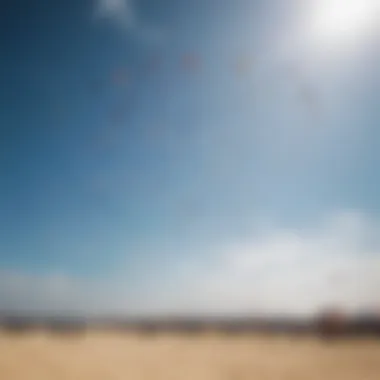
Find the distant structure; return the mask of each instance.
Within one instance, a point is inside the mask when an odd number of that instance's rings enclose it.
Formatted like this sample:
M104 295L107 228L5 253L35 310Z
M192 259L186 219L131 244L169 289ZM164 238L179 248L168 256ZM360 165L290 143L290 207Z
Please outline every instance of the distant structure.
M45 327L50 333L62 335L80 335L84 333L87 327L85 321L68 319L54 319L47 321L44 325Z
M348 322L346 317L344 313L338 309L331 309L323 312L317 319L317 331L324 340L330 340L341 336L348 332Z
M60 337L81 336L88 330L102 329L123 332L132 332L148 338L167 333L183 334L189 336L196 336L205 332L219 332L228 336L245 335L258 333L267 336L274 336L278 334L284 334L294 337L315 334L327 342L349 337L368 337L380 339L380 314L371 311L348 317L343 311L333 308L322 312L313 319L304 320L280 316L273 318L261 318L255 317L212 319L214 318L170 318L130 319L122 317L116 318L91 318L55 317L8 316L0 317L0 326L4 332L19 335L38 329Z
M364 313L359 316L353 320L351 328L351 334L356 335L365 336L380 337L380 315L375 312L370 312L368 313Z
M138 325L137 329L141 335L146 336L152 336L158 333L159 329L159 328L156 324L152 323L142 323Z
M5 317L1 319L1 326L4 332L15 334L20 334L28 332L34 328L36 327L36 322L28 318L16 317Z
M373 312L359 314L354 317L349 318L341 311L335 309L333 310L328 310L321 314L317 320L317 331L322 338L326 340L330 340L345 337L375 337L380 338L380 316L376 313L371 313Z

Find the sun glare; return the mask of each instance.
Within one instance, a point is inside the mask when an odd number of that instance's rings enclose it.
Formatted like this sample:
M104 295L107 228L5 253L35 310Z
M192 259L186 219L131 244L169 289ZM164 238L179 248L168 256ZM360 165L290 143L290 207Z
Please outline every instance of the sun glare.
M375 8L377 0L314 0L311 12L311 21L310 26L312 30L313 39L318 43L323 45L330 44L340 46L360 42L374 26Z

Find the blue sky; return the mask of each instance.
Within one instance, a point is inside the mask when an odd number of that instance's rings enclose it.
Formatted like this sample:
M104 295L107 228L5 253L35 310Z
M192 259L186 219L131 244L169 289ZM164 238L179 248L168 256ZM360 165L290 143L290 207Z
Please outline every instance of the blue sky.
M374 22L376 0L349 0L344 8L341 0L325 1L271 0L196 1L175 0L90 0L53 2L20 0L2 6L0 27L1 131L0 176L0 303L1 309L139 313L304 312L335 302L347 308L375 307L380 287L380 220L378 128L380 116L377 100L380 95L378 33ZM195 61L194 67L186 67L186 59Z

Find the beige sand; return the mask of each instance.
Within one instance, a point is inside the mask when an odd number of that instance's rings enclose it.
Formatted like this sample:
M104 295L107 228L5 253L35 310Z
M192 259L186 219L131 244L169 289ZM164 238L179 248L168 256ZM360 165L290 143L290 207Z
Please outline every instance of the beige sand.
M84 336L72 337L61 337L40 333L33 333L17 336L0 333L0 380L138 380L214 380L219 379L240 380L251 379L264 380L269 379L314 380L380 380L380 342L368 340L339 342L327 345L313 338L257 337L227 337L220 335L203 335L190 337L164 335L157 337L140 337L130 334L91 332Z

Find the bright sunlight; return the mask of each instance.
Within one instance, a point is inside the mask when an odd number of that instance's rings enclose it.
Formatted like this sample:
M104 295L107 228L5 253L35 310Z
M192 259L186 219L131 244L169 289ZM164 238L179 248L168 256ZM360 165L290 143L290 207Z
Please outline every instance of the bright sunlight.
M311 21L310 25L313 38L318 45L324 47L333 45L334 48L345 47L349 45L360 43L373 31L375 16L375 9L377 0L314 0L311 12Z

